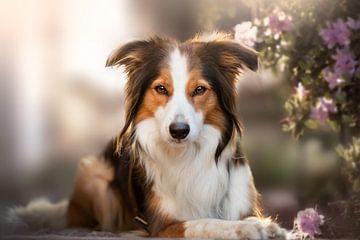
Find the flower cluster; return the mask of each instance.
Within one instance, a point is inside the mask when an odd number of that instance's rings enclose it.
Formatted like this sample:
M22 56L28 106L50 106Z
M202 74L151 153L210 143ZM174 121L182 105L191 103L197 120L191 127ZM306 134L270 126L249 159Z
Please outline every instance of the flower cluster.
M300 3L284 1L278 1L275 8L273 4L260 10L258 18L251 22L245 22L235 26L235 40L257 49L264 68L270 68L275 72L281 73L293 86L294 92L289 96L284 105L287 115L283 122L283 131L289 131L296 138L304 134L306 128L314 129L327 123L333 129L351 133L348 137L357 132L360 128L360 15L350 0L333 0L347 9L329 8L324 19L323 1L313 1L305 5ZM360 170L356 170L356 176L360 176ZM360 182L359 177L351 183Z
M234 27L235 34L234 37L235 41L239 42L246 45L250 47L253 47L257 39L257 31L258 31L256 26L252 24L253 23L249 21L238 24Z
M324 8L325 1L311 1L306 4L283 0L276 3L277 8L270 4L260 10L258 18L251 23L238 24L235 28L235 35L237 40L247 42L249 46L253 46L258 50L263 66L272 69L274 73L280 73L290 83L294 90L285 102L284 106L287 115L283 122L283 130L291 132L295 138L300 137L306 130L321 127L326 123L342 135L342 144L346 143L351 136L357 139L349 149L342 148L339 154L345 161L342 168L348 175L349 182L353 185L354 191L360 191L359 149L360 143L358 135L360 128L360 12L353 5L354 1L348 0L335 0L334 6L343 6L339 7ZM313 238L320 233L320 227L323 223L323 217L313 209L308 209L299 212L295 221L295 233L302 238Z
M348 27L351 29L355 30L359 30L360 28L360 20L355 20L352 18L348 17L347 22Z
M334 67L335 73L339 75L348 74L352 75L354 72L356 64L357 66L358 61L355 60L352 52L347 48L342 48L344 49L337 49L335 55L333 55L333 58L336 62Z
M332 48L337 44L341 46L347 45L350 43L350 39L351 33L347 25L343 20L339 19L335 22L331 23L327 23L327 27L323 29L320 31L320 35L324 41L327 45L327 47L331 49Z
M344 82L344 80L341 76L336 73L331 71L329 68L325 68L322 73L323 73L323 77L328 84L329 88L332 90L340 84Z
M265 18L264 21L265 26L268 26L271 33L271 34L276 35L285 32L291 31L293 28L292 17L286 14L278 8L275 8L272 12L269 17Z
M351 29L357 30L360 29L360 20L356 21L350 17L346 23L343 19L339 19L331 24L327 23L327 27L320 31L320 35L327 46L330 49L334 48L334 46L338 46L335 54L331 56L335 60L334 73L337 77L344 74L353 74L358 61L356 61L353 54L349 48L350 43L352 34ZM333 88L335 86L332 84ZM329 72L329 68L327 71Z
M335 113L337 112L337 108L333 100L323 97L322 97L318 99L316 106L312 108L310 116L312 116L310 117L319 121L319 122L323 124L329 117L330 112L331 113Z
M340 18L331 23L327 23L325 28L321 29L319 34L329 51L336 51L331 56L332 60L334 60L334 66L327 66L322 72L323 79L327 82L329 89L333 90L337 88L338 93L341 89L341 85L346 82L346 80L352 77L356 70L358 63L350 47L353 31L360 30L360 20L355 20L350 18L346 21ZM310 117L322 123L329 117L329 112L336 113L336 111L331 111L322 105L320 100L312 109Z
M320 226L324 224L324 216L318 213L315 209L311 208L306 209L298 212L297 216L294 222L294 231L300 235L300 238L303 239L309 237L312 239L317 235L321 234Z
M293 17L277 7L270 11L269 15L260 20L255 20L254 23L250 22L245 22L238 24L234 27L235 33L235 40L251 47L255 46L259 50L264 66L276 68L283 71L290 58L304 58L302 66L293 66L294 77L297 83L296 92L292 99L296 99L297 103L292 103L295 117L295 121L306 121L306 118L311 119L323 124L337 113L341 114L343 110L337 108L343 87L347 86L350 78L356 73L359 63L352 49L353 36L360 31L360 21L349 17L346 21L340 18L332 22L327 22L323 28L317 33L320 37L319 48L310 50L309 55L299 56L290 55L292 40L294 33L295 25ZM312 68L316 67L318 63L317 56L311 52L312 51L320 55L322 50L330 53L327 58L322 57L324 62L323 66L318 73L312 72ZM327 87L324 91L318 91L319 84L315 84L316 81L323 81ZM311 79L306 81L301 78L310 79L307 75L311 75ZM288 129L294 131L294 124ZM318 79L313 79L316 73ZM313 91L323 94L313 94ZM305 99L306 94L310 96ZM302 103L302 106L295 106Z

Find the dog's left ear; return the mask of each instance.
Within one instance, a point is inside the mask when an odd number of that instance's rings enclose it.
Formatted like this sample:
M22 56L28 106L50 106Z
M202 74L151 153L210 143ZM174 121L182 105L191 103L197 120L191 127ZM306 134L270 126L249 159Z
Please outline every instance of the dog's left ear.
M222 52L224 53L221 57L220 55L220 61L225 65L231 66L235 66L241 69L244 69L244 66L249 69L253 71L257 71L258 67L258 55L256 51L244 45L234 42L224 42L219 44L218 48L223 48Z
M204 58L203 59L206 63L215 66L222 74L228 78L235 79L243 70L248 69L255 71L258 69L258 56L257 51L236 42L230 41L214 41L205 43L202 49Z

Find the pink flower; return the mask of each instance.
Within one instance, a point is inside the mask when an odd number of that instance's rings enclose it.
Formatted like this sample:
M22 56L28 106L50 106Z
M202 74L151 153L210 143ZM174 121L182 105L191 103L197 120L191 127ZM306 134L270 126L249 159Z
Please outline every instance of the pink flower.
M323 108L318 106L314 107L313 107L311 111L311 116L310 114L311 118L312 118L319 121L322 124L327 120L329 115L327 111Z
M342 45L340 46L348 45L350 42L351 33L347 25L343 20L339 19L335 22L331 23L332 24L327 23L327 28L323 29L320 31L320 35L325 43L326 43L328 48L332 48L337 44Z
M360 20L355 20L352 18L348 17L348 19L346 23L349 28L355 30L356 30L360 29Z
M357 62L354 58L353 54L349 49L343 48L345 49L337 49L336 54L332 56L335 61L336 59L335 68L335 73L339 74L337 75L348 74L353 74L356 66Z
M253 46L257 39L257 27L252 25L253 24L249 21L248 21L240 24L238 24L234 27L235 35L234 39L239 42L251 47Z
M272 13L265 22L265 25L268 25L270 29L272 34L278 34L282 32L286 32L292 30L293 28L292 17L288 15L287 15L282 11L281 11L277 8L275 8Z
M301 82L300 81L295 89L296 93L295 97L296 96L301 102L303 100L306 95L308 91L304 88Z
M335 103L334 103L332 99L324 98L326 97L323 97L319 98L317 103L315 107L312 108L310 116L312 118L319 121L322 124L328 119L329 115L329 113L335 113L337 112L337 108Z
M327 68L325 69L324 69L322 73L326 82L328 83L329 87L331 90L333 89L340 84L344 82L344 79L343 79L337 74L331 71Z
M315 234L321 234L320 226L324 224L324 219L323 215L321 215L312 208L308 208L306 209L298 212L297 216L294 222L295 223L295 227L300 231L300 235L304 238L308 236L311 238L315 238Z

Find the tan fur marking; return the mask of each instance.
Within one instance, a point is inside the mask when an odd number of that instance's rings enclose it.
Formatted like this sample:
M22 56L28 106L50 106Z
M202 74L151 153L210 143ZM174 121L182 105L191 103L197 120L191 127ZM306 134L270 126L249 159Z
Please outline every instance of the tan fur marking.
M180 222L181 223L176 223L171 225L167 227L163 230L159 232L158 236L161 237L170 237L174 238L175 237L180 238L185 236L185 228L184 223Z
M173 93L173 87L171 78L170 74L167 70L163 69L160 73L159 77L151 84L150 88L148 88L145 94L144 98L134 122L136 124L145 119L153 116L158 107L163 106L168 102ZM155 89L158 85L162 85L166 88L169 93L169 96L158 94Z
M251 181L250 185L251 197L251 202L253 203L252 210L252 215L257 217L260 218L264 218L263 210L260 203L261 197L261 196L257 191L255 187L254 181Z
M190 75L187 85L187 92L188 98L190 102L199 113L200 110L203 114L205 119L205 123L213 125L221 131L224 131L225 125L224 127L225 118L224 114L219 104L216 94L212 89L208 82L203 79L200 72L201 71L193 70ZM192 98L192 93L198 86L202 86L206 88L206 92L202 95L194 96Z
M198 34L193 38L189 41L192 42L216 42L229 41L233 39L233 35L228 33L220 32L214 32L210 33L206 33Z
M116 230L117 216L119 213L121 200L119 195L111 187L110 182L112 181L114 174L112 168L109 166L102 160L101 160L94 157L81 160L72 195L70 199L67 214L67 224L71 227L85 227L96 228L105 231L112 231Z
M148 202L148 206L152 217L151 216L150 223L150 235L153 236L159 236L160 232L161 232L174 223L178 221L175 219L161 212L161 198L157 196L154 192L151 192L150 195Z

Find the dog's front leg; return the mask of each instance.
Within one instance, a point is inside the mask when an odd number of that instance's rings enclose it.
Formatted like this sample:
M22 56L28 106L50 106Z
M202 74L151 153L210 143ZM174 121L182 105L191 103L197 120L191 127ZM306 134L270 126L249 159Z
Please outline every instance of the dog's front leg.
M229 239L268 239L272 238L281 239L286 239L286 230L279 227L279 225L273 222L266 220L261 220L255 217L251 217L246 219L237 221L231 221L216 219L202 219L189 221L173 224L161 231L157 234L162 237L179 237L202 238Z

